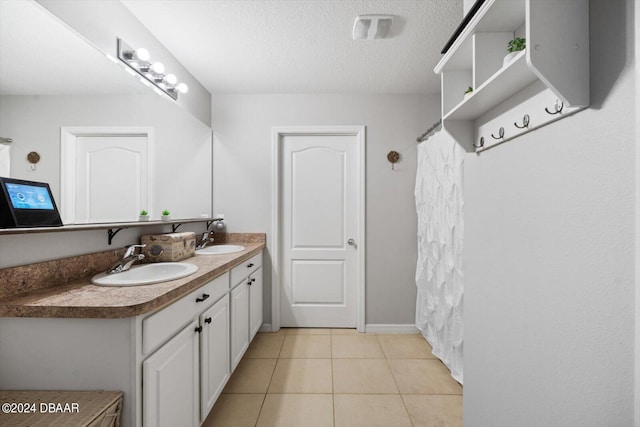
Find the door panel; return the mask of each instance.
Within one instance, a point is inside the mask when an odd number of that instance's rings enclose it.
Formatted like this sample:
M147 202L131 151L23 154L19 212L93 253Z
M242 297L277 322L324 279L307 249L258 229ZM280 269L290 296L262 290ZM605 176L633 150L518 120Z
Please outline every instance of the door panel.
M309 248L328 248L343 247L345 229L345 181L346 153L321 147L313 147L308 149L291 152L291 205L292 235L292 247L296 249ZM310 219L314 220L310 227Z
M349 238L357 238L357 143L356 137L348 135L291 135L282 138L281 165L282 200L281 205L282 277L281 302L281 325L291 327L356 327L357 248L346 244Z
M147 136L103 135L101 136L84 136L76 138L76 168L74 177L76 201L74 223L83 223L119 221L133 221L137 219L138 213L141 209L151 209L148 185L148 140ZM105 180L106 175L109 179Z
M346 289L345 276L345 272L346 266L344 261L340 260L310 260L306 261L292 261L292 295L291 302L296 305L305 304L328 305L343 305L345 302L345 293Z

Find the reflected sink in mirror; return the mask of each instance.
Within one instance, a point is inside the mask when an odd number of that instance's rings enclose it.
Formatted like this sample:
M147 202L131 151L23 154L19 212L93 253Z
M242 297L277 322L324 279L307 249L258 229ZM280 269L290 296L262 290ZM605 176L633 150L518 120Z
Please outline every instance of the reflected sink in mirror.
M208 246L204 248L196 250L196 254L205 255L212 255L233 253L242 251L246 248L244 246L236 245L229 245L223 244L225 245L218 245Z
M193 264L180 262L163 262L159 263L137 265L126 271L112 274L100 273L92 277L91 283L101 286L113 286L120 287L146 285L168 281L186 277L194 273L198 270L197 266Z

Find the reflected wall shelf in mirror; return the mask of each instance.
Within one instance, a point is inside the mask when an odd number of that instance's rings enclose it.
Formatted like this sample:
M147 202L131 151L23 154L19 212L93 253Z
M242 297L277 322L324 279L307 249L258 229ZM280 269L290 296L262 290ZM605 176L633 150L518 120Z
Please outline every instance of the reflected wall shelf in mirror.
M560 2L544 0L478 0L443 51L445 55L433 71L441 75L443 127L469 152L480 152L586 108L589 104L589 0L564 0ZM508 61L504 59L509 41L515 38L525 38L527 47ZM470 95L464 96L467 87L474 89Z
M36 233L67 232L97 230L107 230L108 243L111 244L115 235L123 229L142 227L165 225L171 225L171 231L175 232L181 224L205 222L207 231L213 222L214 218L198 218L196 219L179 219L171 221L147 221L129 222L109 223L99 224L67 225L59 227L44 227L22 228L14 228L0 229L0 236L4 235Z

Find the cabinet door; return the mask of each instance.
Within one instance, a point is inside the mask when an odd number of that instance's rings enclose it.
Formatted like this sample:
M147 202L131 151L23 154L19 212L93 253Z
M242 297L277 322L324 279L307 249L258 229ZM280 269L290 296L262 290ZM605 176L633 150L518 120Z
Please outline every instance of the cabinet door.
M229 352L230 340L229 317L229 297L227 295L200 316L200 324L203 328L200 339L201 391L201 420L204 421L230 376L230 363Z
M199 335L196 329L198 325L195 320L143 362L143 426L148 427L182 427L199 426L199 368L198 357Z
M246 280L231 291L231 366L233 371L239 362L247 348L249 343L249 287Z
M250 292L250 311L249 315L250 329L250 340L252 340L260 328L263 322L263 293L262 270L261 268L249 276Z

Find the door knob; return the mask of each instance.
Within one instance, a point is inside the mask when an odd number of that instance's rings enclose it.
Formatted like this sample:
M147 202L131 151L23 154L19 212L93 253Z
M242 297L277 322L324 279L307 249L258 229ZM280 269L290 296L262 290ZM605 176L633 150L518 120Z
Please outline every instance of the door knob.
M355 246L356 244L355 240L353 238L349 238L351 239L348 239L347 244L351 246Z

